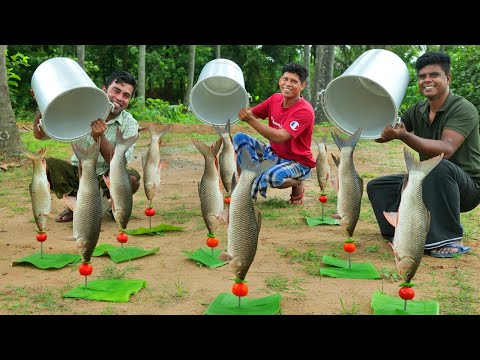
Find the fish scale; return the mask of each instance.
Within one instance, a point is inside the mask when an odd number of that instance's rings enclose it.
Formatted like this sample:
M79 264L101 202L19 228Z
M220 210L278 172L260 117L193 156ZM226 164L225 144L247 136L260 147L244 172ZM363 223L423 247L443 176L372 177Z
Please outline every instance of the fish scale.
M219 164L220 176L221 180L226 192L227 196L231 195L231 180L233 175L236 171L236 165L235 152L232 140L230 133L230 120L228 120L224 128L215 125L213 126L222 139L223 145L219 154Z
M44 159L47 149L39 149L38 155L27 150L23 150L23 153L32 160L33 166L32 181L29 186L29 190L32 204L32 210L37 227L40 232L44 232L49 212L50 214L51 206L50 185L47 178L45 161Z
M98 178L96 171L96 167L100 146L100 141L97 141L86 150L82 148L73 141L72 146L73 150L80 162L80 174L79 187L77 193L77 198L73 215L73 231L76 244L84 263L90 262L91 256L98 241L101 226L102 216L102 202Z
M110 163L110 171L109 175L110 181L110 193L112 201L112 207L115 220L121 229L126 229L130 218L133 206L133 197L130 177L127 168L127 160L125 156L126 150L138 140L138 134L135 135L128 138L123 138L120 128L117 128L116 139L116 143L114 153Z
M241 153L242 165L241 174L236 185L233 175L233 186L229 211L229 220L227 232L228 240L227 251L220 254L219 259L230 262L230 266L235 276L240 280L244 280L253 261L257 250L258 238L261 226L261 213L254 208L251 190L254 180L261 174L275 164L275 160L265 160L258 165L252 161L248 150L244 147Z
M438 164L443 159L443 154L421 162L415 159L405 146L404 151L404 156L408 172L408 176L402 192L399 206L398 213L391 213L384 212L385 217L395 228L395 232L392 246L394 253L398 272L406 282L410 282L417 270L423 256L426 239L430 226L430 214L424 203L422 191L424 179Z
M329 178L330 178L330 166L328 162L328 154L327 150L326 141L327 134L325 134L321 141L314 140L317 145L319 151L318 152L316 160L316 167L317 179L322 193L324 192Z
M353 157L355 147L360 137L362 129L358 128L354 134L347 138L343 139L337 134L332 132L333 139L340 151L340 158L335 157L332 153L332 157L338 169L337 206L337 215L340 219L340 224L345 230L348 236L352 237L360 215L362 195L363 193L363 180L358 174L355 168Z
M142 160L143 170L143 181L145 194L148 200L152 201L156 193L159 191L161 178L161 167L160 147L163 135L167 132L170 127L170 125L165 128L163 125L154 123L149 125L150 137L150 142L147 151Z
M219 218L224 214L224 204L223 195L220 186L220 180L218 172L218 162L216 157L222 143L222 139L218 139L212 146L208 146L204 143L194 138L192 142L203 156L205 160L204 171L201 180L198 184L198 189L202 216L205 222L207 229L210 234L214 234L215 229L219 222Z

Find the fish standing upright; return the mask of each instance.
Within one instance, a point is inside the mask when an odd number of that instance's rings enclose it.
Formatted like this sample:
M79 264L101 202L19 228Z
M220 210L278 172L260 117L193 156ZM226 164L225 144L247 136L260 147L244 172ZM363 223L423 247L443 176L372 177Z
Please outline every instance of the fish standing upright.
M79 170L79 186L73 214L73 225L74 239L76 242L76 246L81 256L83 264L90 262L92 254L98 241L101 228L102 214L102 204L101 193L99 190L99 183L96 171L96 166L100 148L101 136L97 141L86 150L82 148L74 142L72 142L72 148L80 163Z
M127 168L127 160L125 156L126 150L138 140L138 134L124 139L120 129L121 128L117 128L115 151L110 163L109 183L110 183L109 189L112 201L112 209L115 220L121 229L126 229L130 218L133 206L133 199L132 188L129 174Z
M217 155L222 143L222 139L218 139L213 145L209 146L202 142L194 138L192 142L197 149L198 149L205 159L204 171L201 180L198 184L198 190L201 208L201 212L209 234L213 235L216 228L226 216L224 209L224 199L220 184L220 180L218 172L218 164Z
M230 119L228 119L226 124L224 128L214 125L213 127L221 137L223 142L223 145L219 154L219 164L220 176L223 185L226 192L226 196L229 197L231 194L231 185L232 177L236 172L236 163L235 152L230 132Z
M29 186L29 190L31 198L33 215L38 229L40 232L44 232L49 212L50 214L51 207L50 184L49 184L46 172L46 161L44 160L47 149L44 148L39 150L38 154L36 154L27 150L23 150L23 153L32 160L33 166L32 181Z
M430 226L430 213L427 209L424 203L422 194L423 182L426 176L436 167L443 157L443 153L435 157L422 161L416 160L408 150L404 146L404 156L408 173L404 180L399 208L397 213L393 212L384 212L384 216L395 229L394 237L392 246L398 272L406 282L410 282L419 267L424 251L427 236Z
M352 237L359 218L363 191L363 180L356 171L353 158L354 150L360 137L362 129L358 128L349 138L341 138L338 133L332 132L333 139L340 151L340 159L333 154L332 155L334 162L338 169L338 176L335 187L337 191L337 213L331 217L339 219L342 227L346 232L349 237Z
M170 125L166 127L157 123L153 123L149 125L150 137L151 140L147 152L142 158L143 172L143 178L144 190L147 198L150 202L150 205L156 193L159 191L161 179L161 168L167 166L168 162L161 161L160 151L160 147L163 135L167 132L170 127Z
M251 191L254 180L261 174L275 164L275 160L265 160L258 164L252 162L249 151L243 147L241 154L242 165L241 174L236 185L235 182L235 176L232 176L232 192L229 210L227 235L228 235L227 251L220 254L218 259L229 262L232 270L237 279L244 280L256 254L259 234L261 227L261 213L255 209L251 195Z
M327 134L325 134L321 141L314 140L317 145L319 150L316 160L316 167L317 179L322 193L324 193L327 183L330 177L330 166L328 162L328 156L326 142Z

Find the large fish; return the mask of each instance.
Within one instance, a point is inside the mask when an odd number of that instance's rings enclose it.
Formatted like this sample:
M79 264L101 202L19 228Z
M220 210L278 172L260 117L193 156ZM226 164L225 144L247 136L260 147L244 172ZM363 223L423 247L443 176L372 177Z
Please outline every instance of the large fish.
M125 156L126 150L137 141L139 135L137 134L128 138L124 138L119 127L116 134L116 144L113 156L110 163L109 184L110 193L112 201L112 209L115 220L121 229L126 229L130 218L133 206L133 198L130 177L127 170L127 160Z
M355 168L353 157L355 147L360 137L362 129L358 128L354 134L347 138L342 138L338 133L332 132L333 139L340 151L340 159L333 154L331 155L338 169L338 174L335 187L337 191L337 213L333 217L339 219L342 227L346 232L349 237L352 237L360 214L361 204L363 189L363 180L358 174Z
M99 191L99 183L96 171L96 166L100 148L101 138L97 141L86 150L72 141L72 147L74 152L78 158L80 163L79 172L79 186L73 214L73 226L74 238L78 250L84 263L90 262L91 256L98 241L101 227L102 215L101 193Z
M422 192L423 182L426 176L436 167L443 157L443 153L437 156L421 162L415 159L405 146L404 151L404 156L408 173L404 181L399 208L397 213L393 212L384 212L384 216L395 228L395 232L392 246L394 253L398 272L406 282L410 282L417 270L423 256L426 239L430 226L430 213L424 205Z
M151 140L147 152L142 158L143 170L143 179L144 189L147 199L151 202L155 195L160 190L161 174L161 168L167 166L168 162L161 161L160 151L160 147L163 135L167 132L170 127L170 125L166 127L157 123L151 123L149 126Z
M201 212L209 234L213 234L216 228L226 216L224 209L224 204L223 195L220 184L220 180L218 172L218 164L217 155L223 140L219 138L213 145L209 146L194 138L192 142L197 149L198 149L205 159L204 171L201 180L198 184L198 189L201 207Z
M254 208L251 191L254 180L261 174L276 163L272 160L265 160L258 164L252 162L249 151L243 147L241 154L242 165L241 174L236 185L235 182L235 176L232 177L232 192L229 210L229 220L227 232L228 238L227 251L220 254L219 259L225 261L229 261L231 269L236 277L241 280L244 280L256 254L259 234L261 227L261 213Z
M46 148L39 150L38 154L36 154L27 150L23 150L23 153L32 160L33 166L32 181L29 186L29 190L31 198L33 215L38 229L40 232L44 232L47 220L47 217L51 209L50 185L47 178L46 169L46 163L44 159L46 152Z
M326 133L321 141L314 140L317 145L319 150L316 160L316 167L317 179L322 193L324 193L327 183L330 177L330 166L328 160L328 156L326 143L327 133Z
M233 174L235 174L236 170L236 163L235 152L232 140L230 133L230 119L228 119L226 124L223 128L219 126L214 125L213 127L221 137L223 142L223 145L219 154L219 162L220 176L223 185L226 192L227 197L231 195L231 182Z

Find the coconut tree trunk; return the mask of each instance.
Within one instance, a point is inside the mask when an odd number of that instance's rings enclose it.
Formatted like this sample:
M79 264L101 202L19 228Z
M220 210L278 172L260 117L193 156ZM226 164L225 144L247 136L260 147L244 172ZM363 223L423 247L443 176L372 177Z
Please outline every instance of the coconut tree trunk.
M311 102L311 98L310 83L311 83L310 78L310 59L311 45L304 45L303 52L304 66L307 68L308 72L308 77L307 77L305 89L303 91L303 96L307 101Z
M8 87L6 63L6 55L7 45L0 45L0 155L19 155L24 147L16 124L15 117L11 104Z
M77 45L77 61L80 66L85 70L85 45Z
M138 72L138 78L137 95L137 101L143 105L145 104L145 63L146 45L139 45L139 49Z
M184 97L184 101L183 102L185 106L189 107L190 105L190 93L192 89L194 80L195 62L195 45L189 45L188 66L188 75L187 86L187 90Z

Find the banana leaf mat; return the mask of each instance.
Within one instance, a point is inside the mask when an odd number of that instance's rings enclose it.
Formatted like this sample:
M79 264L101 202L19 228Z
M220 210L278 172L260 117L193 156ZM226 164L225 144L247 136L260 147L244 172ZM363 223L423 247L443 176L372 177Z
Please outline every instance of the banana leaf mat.
M279 293L261 298L249 298L248 296L242 297L239 304L239 298L231 293L222 293L215 299L214 299L205 312L206 315L277 315L281 314L280 302L281 296Z
M399 296L393 297L377 291L372 296L371 306L374 312L374 315L439 315L439 303L435 301L409 300L407 301L406 310L405 309L405 300L401 299Z
M305 216L306 221L308 225L308 226L327 225L340 225L340 223L338 219L334 219L330 217L313 217Z
M183 231L184 229L185 228L165 224L161 224L150 228L140 227L136 229L126 229L123 231L127 234L132 235L162 235L166 232L169 231Z
M76 254L70 254L66 253L62 254L51 254L43 252L43 254L40 252L34 254L20 259L13 262L12 266L17 265L23 263L28 263L42 269L48 269L55 268L57 269L62 268L71 263L75 263L81 259L80 255Z
M208 247L206 248L198 248L195 252L191 252L184 250L181 251L188 257L210 268L216 268L224 265L228 263L227 261L223 261L218 259L218 255L223 251L219 249L213 249L213 257L212 254L212 249Z
M142 280L93 280L87 282L87 288L85 288L85 283L63 294L62 297L77 298L82 299L102 301L121 302L128 302L131 295L138 293L141 289L146 287L146 281Z
M111 260L117 263L138 258L153 254L159 250L159 247L155 248L151 250L146 250L133 246L116 247L116 246L109 244L101 244L96 246L92 255L94 257L103 255L107 254L110 256Z
M322 276L326 276L338 278L363 279L381 279L380 275L372 263L355 262L351 261L351 269L349 266L349 261L336 258L331 256L326 255L322 257L322 262L327 265L331 265L334 267L324 267L320 268L320 273Z

